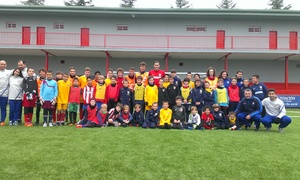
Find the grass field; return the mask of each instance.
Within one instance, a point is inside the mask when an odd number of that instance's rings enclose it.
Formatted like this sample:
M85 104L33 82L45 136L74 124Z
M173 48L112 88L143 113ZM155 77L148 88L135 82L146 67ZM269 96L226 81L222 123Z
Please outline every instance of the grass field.
M1 142L0 149L0 179L123 179L242 179L300 179L300 111L293 109L287 114L293 116L293 123L282 133L278 132L276 124L270 132L266 132L262 127L258 133L251 130L232 131L224 130L205 131L195 130L152 130L133 127L121 128L77 129L73 127L21 127L0 127Z

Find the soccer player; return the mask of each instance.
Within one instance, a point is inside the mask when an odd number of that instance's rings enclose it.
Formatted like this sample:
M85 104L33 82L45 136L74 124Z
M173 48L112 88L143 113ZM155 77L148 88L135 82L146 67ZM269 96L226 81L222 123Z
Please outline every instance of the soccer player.
M164 79L160 79L159 81L158 94L158 110L159 112L161 108L162 108L164 100L165 101L169 101L168 92L167 94L167 89L163 86L164 82Z
M169 86L170 82L169 81L170 75L169 74L165 74L164 79L163 77L164 82L163 83L163 87L166 88Z
M189 116L187 127L187 128L191 130L196 129L202 130L203 129L201 119L199 113L198 115L198 110L196 106L192 106L191 108L191 112Z
M84 87L82 95L83 95L83 100L84 100L83 102L84 116L86 120L87 116L86 118L87 114L87 107L89 104L90 100L95 98L96 89L95 88L93 85L93 80L90 76L88 77L87 78L87 85Z
M119 90L123 88L123 82L125 78L124 77L124 70L122 68L118 68L117 71L117 76L116 80L117 84Z
M214 92L215 99L215 103L219 105L221 110L225 113L226 116L228 113L229 99L228 95L228 91L223 85L223 79L219 79L218 81L218 85Z
M145 107L146 111L146 112L150 110L152 105L154 102L158 102L158 89L156 85L154 83L154 77L150 76L149 75L148 84L145 89L144 99L146 108Z
M201 118L203 121L203 127L206 129L213 130L214 128L214 118L211 112L211 108L210 107L206 107L205 106L204 111L201 116Z
M262 101L264 98L268 97L268 90L264 83L260 82L259 81L259 75L253 75L252 78L253 85L249 88L251 89L254 96L258 98Z
M125 127L129 126L130 121L132 121L132 117L133 118L130 112L130 106L128 105L124 105L124 108L119 117L119 119L121 123L122 126Z
M228 88L231 83L231 80L228 76L228 72L226 70L222 70L224 71L221 71L218 77L218 79L223 79L224 87L227 88Z
M83 89L86 87L87 83L87 77L91 76L90 75L91 69L88 67L86 67L84 71L84 75L80 76L79 80L79 84L82 90L82 94L83 93ZM84 111L83 105L84 106L83 94L81 95L80 104L80 119L83 119Z
M176 104L172 107L172 120L173 126L171 127L175 129L179 129L183 130L184 128L183 129L183 124L187 123L186 122L186 112L185 108L182 104L182 100L184 99L180 96L178 96L174 99L176 100Z
M145 120L144 119L144 114L142 110L142 108L140 104L136 104L134 109L135 109L133 113L132 121L130 121L130 125L133 126L137 126L135 127L142 126Z
M288 116L286 115L286 111L285 106L282 100L281 100L277 97L275 89L272 89L272 88L268 90L268 98L265 98L262 102L262 104L266 111L266 115L262 118L262 123L266 128L267 131L270 131L272 127L272 123L279 124L278 128L279 132L281 132L282 133L287 126L292 122L292 119Z
M149 76L152 76L154 79L154 84L157 86L159 86L159 79L163 78L165 76L165 72L162 70L158 68L160 68L160 64L159 61L155 61L154 64L154 69L149 71Z
M70 124L68 125L73 126L71 125L76 124L77 114L80 103L80 101L81 89L79 85L79 80L78 78L74 78L72 87L70 89L69 97L68 102L69 102L68 106L69 118Z
M137 82L134 88L134 92L133 101L134 107L137 103L138 104L140 105L142 109L141 109L144 114L145 105L144 98L145 90L145 86L142 84L143 80L142 76L138 76L137 78Z
M158 103L154 102L151 107L151 110L148 111L146 116L146 120L144 122L142 126L142 128L156 128L156 127L159 123L159 118Z
M135 71L134 67L130 67L129 70L129 74L126 76L125 77L126 80L128 81L129 85L128 87L133 91L135 86L136 77L135 76Z
M170 129L171 127L172 111L173 110L169 109L169 103L167 102L163 102L163 107L160 111L159 113L159 117L160 121L159 126L161 129Z
M69 79L69 75L66 73L64 73L63 76L63 80L59 80L57 83L58 90L57 105L57 125L65 125L65 122L64 122L66 114L66 111L68 107L68 100L71 86L71 82L67 79Z
M238 86L237 85L237 79L238 78L234 77L232 78L231 79L231 83L229 87L227 88L228 92L229 100L229 106L228 110L229 112L231 111L235 111L238 106L240 99L240 90Z
M146 68L147 64L145 62L141 62L140 65L140 71L138 72L136 72L136 78L140 76L142 77L142 83L145 88L148 84L148 80L149 74L150 73L146 72Z
M249 89L249 79L244 79L243 85L240 89L240 99L243 99L244 97L244 91L247 89Z
M98 77L98 81L95 87L96 88L96 92L95 97L98 110L101 108L103 103L105 103L106 91L105 79L103 75L99 75Z
M115 107L118 101L119 97L119 92L118 85L116 83L116 76L113 75L111 78L111 82L110 83L106 88L106 100L108 108L108 110L109 110Z
M123 84L123 88L120 89L120 101L123 105L125 109L125 105L128 105L132 111L132 107L131 104L132 106L133 93L131 89L129 89L129 82L126 80L124 80Z
M40 117L41 106L39 98L40 90L41 85L44 80L45 80L46 76L46 71L47 73L46 69L42 68L40 69L39 70L39 77L37 79L38 91L37 95L36 110L36 120L35 125L37 126L39 125Z
M196 106L198 110L199 115L202 111L203 103L203 90L201 86L201 82L200 80L196 80L195 83L195 88L190 91L190 96L189 94L188 100L192 99L192 106Z
M76 128L89 127L100 127L102 126L99 121L97 116L97 112L96 101L93 97L88 104L87 109L87 115L84 119L80 121L76 127Z
M205 86L205 88L203 92L203 97L204 107L212 107L213 103L214 105L215 97L215 90L211 89L209 83L210 82L205 82L204 88Z
M240 89L243 85L244 81L243 75L243 71L242 70L238 70L236 74L237 81L237 85L239 86Z
M105 83L107 87L111 82L111 79L113 75L113 69L109 68L111 69L108 69L107 78L106 76ZM116 78L115 77L115 79L116 79Z
M172 110L173 106L177 103L175 101L176 97L181 95L181 92L178 86L174 84L174 77L171 76L169 79L170 84L169 85L167 88L167 91L169 99L169 106Z
M177 76L177 72L176 69L172 69L171 72L171 76L175 77L174 78L174 84L178 86L179 90L182 86L182 82L179 76Z
M117 127L121 125L121 123L119 119L119 117L123 108L121 104L119 103L118 103L115 108L110 109L107 116L105 117L107 118L106 121L106 127L109 126L113 126Z
M213 109L212 114L214 118L214 126L218 129L226 129L227 127L227 118L224 113L220 110L220 106L218 104L214 104L212 107Z

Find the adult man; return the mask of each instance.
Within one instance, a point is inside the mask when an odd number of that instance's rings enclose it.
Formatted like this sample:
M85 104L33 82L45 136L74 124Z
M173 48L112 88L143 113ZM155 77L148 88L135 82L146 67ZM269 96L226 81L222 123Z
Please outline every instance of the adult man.
M238 70L236 74L237 81L237 85L239 88L243 87L243 81L244 83L243 75L243 71L242 70Z
M286 110L283 101L278 98L277 98L275 90L275 89L269 89L268 92L268 98L265 98L262 102L262 104L266 111L266 115L263 117L262 122L266 128L267 131L270 131L272 126L271 123L280 124L278 128L279 132L281 132L282 133L284 128L288 126L291 122L292 121L290 117L286 116Z
M18 63L18 69L19 67L22 71L22 74L24 78L28 77L28 72L27 74L28 67L27 69L26 62L23 60L19 60ZM35 77L35 74L34 75Z
M252 78L253 85L249 88L252 90L254 96L260 99L261 101L268 96L268 90L264 83L259 82L259 75L253 75Z
M7 70L6 68L7 66L6 61L2 60L0 60L0 103L1 117L0 122L1 120L1 126L4 126L5 123L4 123L6 116L6 109L8 101L8 100L9 78L11 77L13 70Z
M153 76L154 78L154 83L158 88L159 84L159 79L164 78L165 74L165 72L164 71L159 69L160 67L160 63L157 61L155 61L154 64L154 69L149 71L149 76Z
M138 72L136 72L136 77L135 75L136 79L138 76L142 76L143 80L142 81L143 86L147 86L148 84L148 78L149 74L150 73L146 72L146 68L147 64L145 62L141 62L140 65L140 71Z
M73 85L73 81L76 77L77 78L79 79L79 78L76 74L76 69L74 67L70 67L69 70L69 80Z
M177 76L177 71L174 69L172 69L171 72L171 74L174 78L174 84L178 86L179 90L181 88L182 84L180 77Z
M255 131L258 131L260 126L261 117L262 107L261 101L256 97L252 95L252 93L251 89L246 89L244 93L245 97L239 103L238 107L235 111L236 115L237 113L237 118L240 124L245 126L246 129L250 128L254 120L255 126Z

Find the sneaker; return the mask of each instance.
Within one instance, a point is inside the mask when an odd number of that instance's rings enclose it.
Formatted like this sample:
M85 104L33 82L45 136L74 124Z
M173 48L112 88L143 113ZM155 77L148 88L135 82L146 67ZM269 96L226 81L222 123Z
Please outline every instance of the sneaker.
M78 125L80 124L76 125L76 128L82 128L82 125Z
M63 126L66 124L64 123L66 122L62 121L59 123Z
M50 121L49 123L49 127L53 127L53 125Z
M25 125L23 126L28 126L28 122L27 122L23 124Z
M36 121L34 125L36 126L39 126L39 123L37 122Z
M47 123L45 122L43 125L43 127L47 127Z
M278 127L279 132L282 133L284 132L284 128L282 128Z
M5 126L5 124L6 123L2 122L1 121L0 126Z
M13 125L12 121L9 121L9 126L12 126Z
M271 129L271 127L267 128L266 127L266 131L270 131Z
M29 124L26 126L31 127L34 125L32 123L27 123Z
M18 121L15 121L13 124L13 126L18 126Z

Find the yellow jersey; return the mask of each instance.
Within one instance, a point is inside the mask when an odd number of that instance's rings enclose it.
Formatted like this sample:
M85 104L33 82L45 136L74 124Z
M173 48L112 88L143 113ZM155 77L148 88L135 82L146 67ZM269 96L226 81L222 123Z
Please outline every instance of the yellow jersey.
M68 102L69 94L72 83L69 81L59 80L57 83L58 90L58 94L57 103L60 104L68 104Z
M165 123L170 124L171 122L172 114L172 110L168 108L169 109L164 109L163 107L160 111L159 115L160 119L160 125L164 125Z
M150 86L151 85L147 85L145 89L144 100L144 101L148 103L148 106L146 106L146 110L150 110L152 105L154 102L158 102L158 89L156 85Z
M140 85L140 86L136 84L134 88L134 100L138 100L140 101L144 100L145 88L143 85Z

